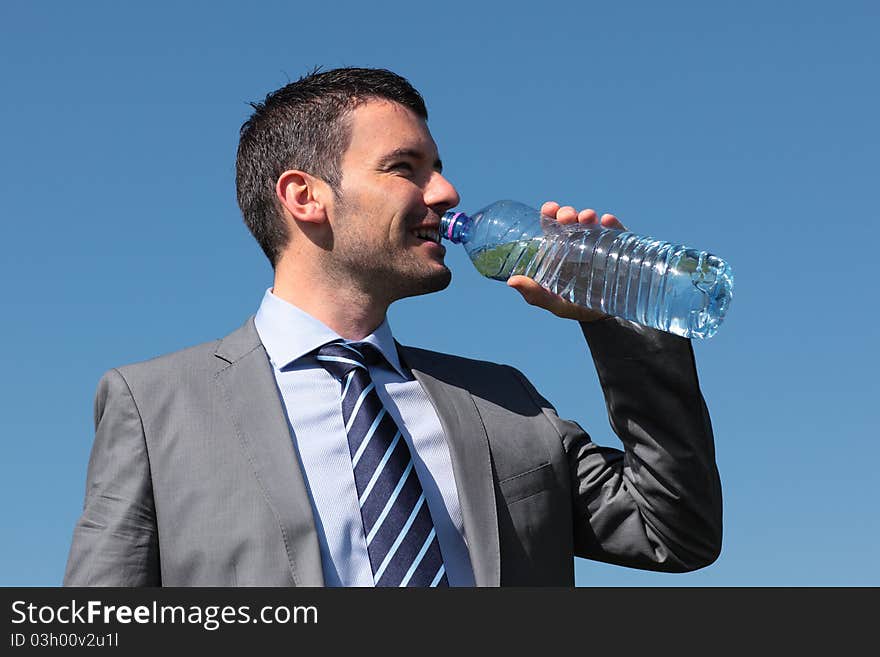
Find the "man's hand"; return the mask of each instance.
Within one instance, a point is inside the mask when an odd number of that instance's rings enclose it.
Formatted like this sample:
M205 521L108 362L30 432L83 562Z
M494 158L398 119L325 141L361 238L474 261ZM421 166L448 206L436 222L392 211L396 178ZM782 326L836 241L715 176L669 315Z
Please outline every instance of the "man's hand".
M562 318L588 322L605 318L609 316L601 312L588 309L568 301L544 288L532 279L521 275L509 277L507 284L518 291L529 304L543 308L557 316ZM623 230L626 229L614 215L605 214L599 219L597 213L590 208L578 212L571 206L560 207L556 202L548 201L541 207L541 213L563 224L579 223L587 225L595 225L600 224L605 227Z

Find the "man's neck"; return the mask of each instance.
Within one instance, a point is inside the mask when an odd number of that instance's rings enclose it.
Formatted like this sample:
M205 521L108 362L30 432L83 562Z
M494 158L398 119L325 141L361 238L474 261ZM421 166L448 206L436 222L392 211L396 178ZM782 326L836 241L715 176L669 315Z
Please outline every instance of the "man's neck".
M384 321L388 305L378 302L367 294L352 288L342 289L338 287L331 290L324 287L305 284L293 284L287 279L276 275L272 291L274 295L297 307L320 321L346 340L360 340L374 332Z

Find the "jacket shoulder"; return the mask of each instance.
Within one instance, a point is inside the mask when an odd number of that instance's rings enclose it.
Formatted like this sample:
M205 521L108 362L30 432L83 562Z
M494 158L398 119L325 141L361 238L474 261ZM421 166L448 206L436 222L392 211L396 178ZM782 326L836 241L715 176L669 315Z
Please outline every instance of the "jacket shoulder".
M410 368L424 372L446 383L468 391L475 397L492 402L497 405L516 409L527 414L532 414L535 408L554 411L553 405L540 393L526 375L515 367L507 364L475 359L412 347L401 347L401 356Z
M531 386L524 374L511 365L476 359L413 347L402 347L400 351L403 360L410 369L427 374L446 383L468 391L473 395L486 399L494 400L500 397L530 392Z
M262 346L253 324L253 317L250 317L243 326L224 337L184 348L146 360L129 364L114 368L131 386L163 384L172 387L191 381L202 381L212 378L219 371L247 353Z
M210 365L216 361L215 353L222 340L216 339L187 347L145 360L124 365L114 368L126 378L142 376L151 373L165 373L177 370L195 370L204 369L206 363Z
M399 350L403 361L411 368L421 370L454 373L461 373L465 376L471 376L476 374L495 375L505 372L509 374L514 368L508 365L485 360L476 359L415 347L401 345Z

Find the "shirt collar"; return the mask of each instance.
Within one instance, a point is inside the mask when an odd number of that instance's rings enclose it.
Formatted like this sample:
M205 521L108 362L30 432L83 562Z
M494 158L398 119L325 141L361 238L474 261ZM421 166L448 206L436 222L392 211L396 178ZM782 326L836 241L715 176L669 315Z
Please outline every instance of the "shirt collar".
M274 295L270 287L265 293L254 320L257 331L273 365L280 370L325 344L337 340L347 341L326 325L303 310ZM358 342L369 342L380 351L391 366L404 378L409 378L402 367L387 316L376 330Z

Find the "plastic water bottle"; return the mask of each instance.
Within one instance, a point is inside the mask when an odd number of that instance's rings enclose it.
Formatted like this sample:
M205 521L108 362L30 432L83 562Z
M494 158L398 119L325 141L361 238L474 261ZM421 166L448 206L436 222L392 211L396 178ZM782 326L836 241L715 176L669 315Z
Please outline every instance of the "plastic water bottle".
M732 298L733 276L730 266L720 258L709 253L598 225L562 224L542 215L539 210L514 201L497 201L471 216L450 210L441 219L441 237L464 246L478 271L489 278L504 281L514 275L525 275L569 301L586 307L689 338L708 338L715 334L727 311Z

